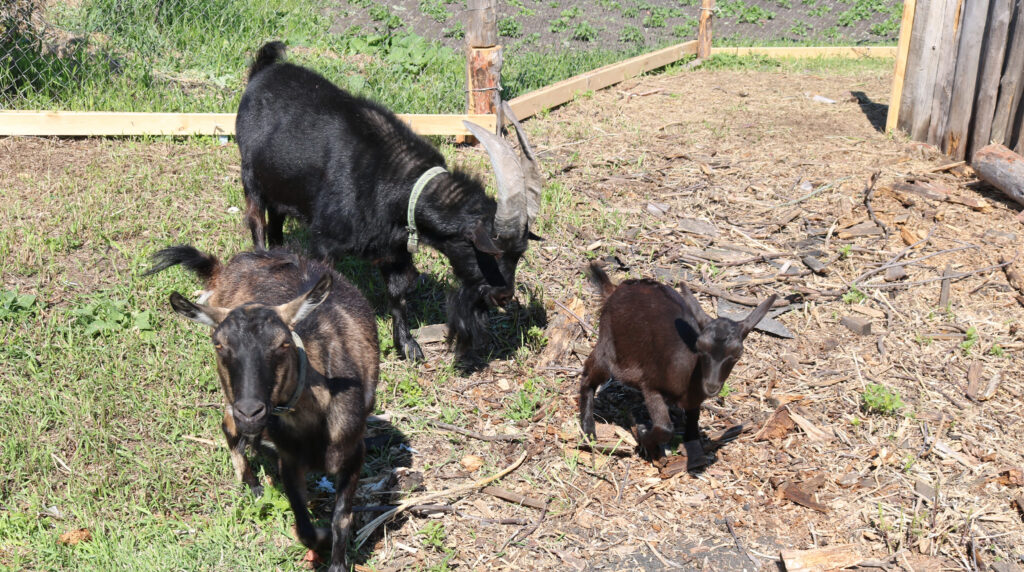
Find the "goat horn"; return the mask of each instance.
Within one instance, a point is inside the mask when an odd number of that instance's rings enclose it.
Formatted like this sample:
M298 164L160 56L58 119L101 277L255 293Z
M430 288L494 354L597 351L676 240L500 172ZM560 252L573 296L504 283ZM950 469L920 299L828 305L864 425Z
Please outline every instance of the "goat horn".
M526 134L508 102L502 100L501 107L503 113L514 125L521 150L521 166L525 180L526 206L528 225L532 227L539 211L542 187L542 178L539 166L534 153L527 139Z
M467 121L462 121L466 127L484 146L490 158L497 182L497 208L494 220L494 229L499 237L519 237L523 235L527 222L526 199L524 195L525 184L524 171L519 160L506 142L477 124Z

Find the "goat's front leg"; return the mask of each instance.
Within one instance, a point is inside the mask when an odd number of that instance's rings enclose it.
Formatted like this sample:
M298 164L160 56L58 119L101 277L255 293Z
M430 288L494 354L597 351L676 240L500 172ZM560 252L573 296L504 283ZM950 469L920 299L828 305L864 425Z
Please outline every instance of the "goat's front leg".
M406 256L399 260L381 267L381 271L386 282L388 307L393 320L393 340L395 348L403 358L415 361L424 361L424 355L420 347L411 334L408 321L406 297L412 289L418 273L413 265L410 257Z
M354 452L346 459L342 463L336 479L336 497L332 520L332 531L333 535L331 563L328 572L342 572L348 570L347 550L353 521L352 510L352 501L358 484L358 480L365 453L364 446L360 438L359 444Z
M669 412L668 406L663 395L659 392L645 389L643 393L645 404L651 417L652 423L650 430L639 429L638 434L640 443L653 460L664 456L663 446L670 441L673 433L673 424Z
M585 362L580 383L579 407L580 411L580 425L583 432L592 439L596 439L596 429L594 419L594 401L596 389L609 378L607 370L603 367L598 366L593 351Z
M305 494L305 470L298 462L282 455L279 461L279 470L284 490L296 520L296 531L299 541L309 549L320 551L327 547L329 538L329 531L324 528L316 528L312 523L310 514L306 505Z
M251 443L251 439L237 432L231 411L229 409L225 411L222 423L222 430L225 436L237 480L249 486L253 493L258 495L262 493L262 487L255 476L245 455L246 449Z
M700 438L699 425L700 409L702 399L691 398L686 400L684 407L685 418L684 439L683 445L687 455L687 469L691 470L708 464Z

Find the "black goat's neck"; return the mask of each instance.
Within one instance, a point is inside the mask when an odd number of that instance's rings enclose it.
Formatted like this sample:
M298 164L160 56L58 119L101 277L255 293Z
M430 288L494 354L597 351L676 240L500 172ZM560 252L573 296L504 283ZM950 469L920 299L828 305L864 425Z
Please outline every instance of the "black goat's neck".
M417 201L415 209L415 219L417 228L425 241L433 246L437 247L447 240L461 236L465 228L470 228L481 220L493 220L496 209L496 202L485 194L482 184L477 180L457 170L438 175L429 183Z

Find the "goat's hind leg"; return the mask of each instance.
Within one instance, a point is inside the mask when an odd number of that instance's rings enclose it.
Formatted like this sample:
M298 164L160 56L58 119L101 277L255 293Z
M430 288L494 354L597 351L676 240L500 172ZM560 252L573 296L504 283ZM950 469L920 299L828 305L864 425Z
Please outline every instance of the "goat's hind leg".
M594 402L596 389L610 378L608 372L604 367L599 366L592 352L585 362L580 383L579 405L580 413L580 425L583 433L592 439L596 439L596 430L594 418Z
M353 521L352 504L365 454L365 449L361 440L351 455L342 462L336 480L336 496L332 519L332 553L329 571L334 572L348 571L347 550Z
M253 245L254 249L261 250L266 247L266 240L265 236L266 224L263 204L256 198L246 191L245 200L245 213L244 217L252 235Z

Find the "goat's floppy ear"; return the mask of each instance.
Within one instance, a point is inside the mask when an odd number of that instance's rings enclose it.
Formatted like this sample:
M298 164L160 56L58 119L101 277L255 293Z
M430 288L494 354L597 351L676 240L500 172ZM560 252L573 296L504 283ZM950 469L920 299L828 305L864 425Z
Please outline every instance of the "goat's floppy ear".
M174 311L193 321L213 327L216 327L228 314L229 310L224 308L208 306L194 303L188 300L178 292L173 292L170 296L170 303Z
M282 305L276 307L275 310L284 322L290 326L298 323L308 316L315 308L325 301L330 292L333 281L332 272L325 272L314 286L306 293Z
M474 227L465 231L465 236L466 240L472 243L476 249L481 252L495 256L501 255L503 251L496 245L490 236L483 221L478 221Z
M741 323L741 334L744 339L765 316L777 299L777 295L773 294L767 299L758 305Z
M695 317L699 325L702 329L708 325L713 319L704 311L699 302L691 291L684 282L679 282L679 291L685 305Z

